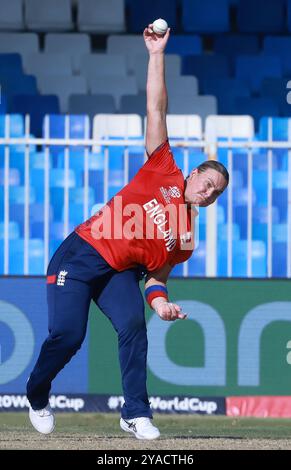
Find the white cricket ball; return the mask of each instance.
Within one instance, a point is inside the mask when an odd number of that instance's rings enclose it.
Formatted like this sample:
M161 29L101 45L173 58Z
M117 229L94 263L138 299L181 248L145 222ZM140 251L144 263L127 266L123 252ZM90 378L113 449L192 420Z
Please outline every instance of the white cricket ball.
M163 35L167 32L168 26L167 22L163 19L159 18L153 22L153 31L157 34Z

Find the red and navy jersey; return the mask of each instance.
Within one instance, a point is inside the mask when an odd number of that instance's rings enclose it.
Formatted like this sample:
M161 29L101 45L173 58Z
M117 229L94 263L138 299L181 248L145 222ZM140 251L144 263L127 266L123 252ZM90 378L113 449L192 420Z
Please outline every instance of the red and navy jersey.
M149 272L160 269L166 264L173 266L188 259L193 251L193 232L191 224L192 213L186 206L184 198L184 178L182 173L175 163L168 141L156 149L133 179L119 192L98 212L75 229L79 236L91 244L112 267L118 271L122 271L140 265L145 266Z

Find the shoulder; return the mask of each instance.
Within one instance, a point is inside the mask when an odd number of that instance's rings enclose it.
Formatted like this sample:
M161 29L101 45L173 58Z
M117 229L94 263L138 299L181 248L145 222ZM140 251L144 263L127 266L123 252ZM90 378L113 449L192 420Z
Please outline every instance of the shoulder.
M168 140L164 141L159 147L157 147L151 155L148 155L148 159L143 168L144 170L153 171L169 174L173 173L180 172L180 170L176 164L170 145Z

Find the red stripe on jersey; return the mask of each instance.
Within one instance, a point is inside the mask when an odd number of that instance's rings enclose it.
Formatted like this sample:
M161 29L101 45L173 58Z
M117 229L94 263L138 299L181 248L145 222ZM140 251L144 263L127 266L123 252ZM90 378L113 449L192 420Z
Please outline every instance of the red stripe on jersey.
M56 280L57 276L55 275L51 275L47 276L47 284L55 284L56 282Z

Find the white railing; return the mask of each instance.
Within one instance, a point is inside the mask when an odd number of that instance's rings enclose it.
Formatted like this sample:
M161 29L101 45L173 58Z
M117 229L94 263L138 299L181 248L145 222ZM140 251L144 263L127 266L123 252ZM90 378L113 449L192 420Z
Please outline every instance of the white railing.
M7 126L5 138L0 138L0 146L5 146L4 161L4 275L9 274L9 183L10 149L12 145L25 145L24 184L25 188L24 209L24 274L29 274L28 264L29 256L29 221L30 161L31 146L42 146L44 150L44 244L45 248L43 273L45 274L49 259L49 211L50 201L49 170L50 148L58 146L64 147L64 175L65 180L64 189L64 237L68 235L69 229L69 186L68 182L70 165L70 149L76 147L84 147L84 220L90 216L88 208L89 174L88 157L94 146L102 146L105 150L104 177L104 201L108 201L109 147L122 145L125 149L124 158L124 185L129 181L129 148L133 146L142 146L142 140L116 140L104 139L100 140L68 138L69 132L67 127L65 139L45 138L33 138L29 136L29 123L26 118L25 125L25 137L19 138L9 137L9 126ZM247 216L247 276L252 278L252 212L253 160L256 156L253 151L259 148L268 150L268 213L267 224L268 228L267 245L267 277L272 277L272 173L273 149L288 149L288 203L287 226L288 231L286 260L287 264L287 277L291 278L291 142L257 141L236 142L230 139L224 142L209 143L204 140L196 141L174 140L169 142L173 148L178 147L184 149L184 170L185 176L189 169L189 148L197 148L202 150L208 155L215 155L220 147L228 149L228 170L230 174L230 181L228 195L228 207L227 214L228 234L227 249L228 253L227 270L227 276L231 277L233 261L232 249L233 195L233 186L232 182L233 166L233 150L237 148L245 149L247 161L248 193ZM207 209L206 254L206 276L217 276L217 243L216 204ZM188 275L188 266L186 262L183 272L184 277ZM273 130L269 129L270 136Z

